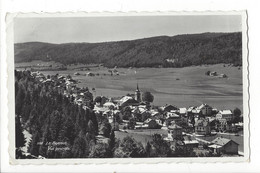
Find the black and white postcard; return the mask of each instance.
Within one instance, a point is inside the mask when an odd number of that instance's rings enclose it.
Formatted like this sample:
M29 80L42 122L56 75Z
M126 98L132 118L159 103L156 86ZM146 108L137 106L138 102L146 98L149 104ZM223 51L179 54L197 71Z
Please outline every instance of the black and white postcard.
M206 12L102 13L21 13L7 15L8 81L10 162L14 164L99 163L148 163L171 162L244 162L249 159L249 130L247 40L246 12L211 12Z

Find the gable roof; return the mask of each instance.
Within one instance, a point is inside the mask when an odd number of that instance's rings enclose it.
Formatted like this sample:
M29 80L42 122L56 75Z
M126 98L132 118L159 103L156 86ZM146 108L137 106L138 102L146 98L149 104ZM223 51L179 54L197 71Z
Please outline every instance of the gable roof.
M205 107L213 108L207 104L203 104L199 106L198 109L201 109Z
M219 111L220 114L225 115L233 114L231 110L223 110Z
M178 107L176 106L170 105L166 105L162 107L162 110L165 111L178 110Z
M238 145L239 144L234 141L233 140L221 137L218 137L211 142L212 143L213 143L217 145L224 146L231 141L232 141Z
M177 129L181 129L183 128L175 124L168 126L168 129L172 129L170 130Z

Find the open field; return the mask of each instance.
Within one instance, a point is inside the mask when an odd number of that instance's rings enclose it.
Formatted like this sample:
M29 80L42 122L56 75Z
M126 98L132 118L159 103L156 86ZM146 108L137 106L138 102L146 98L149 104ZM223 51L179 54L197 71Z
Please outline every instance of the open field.
M70 68L64 71L43 71L44 74L54 74L58 73L62 75L72 75L74 79L80 80L79 87L83 87L95 88L94 96L103 95L103 96L112 97L124 96L128 93L134 93L137 84L137 82L141 91L150 91L154 96L154 100L153 104L159 106L167 104L172 104L180 107L184 107L200 105L202 103L207 103L219 109L233 109L237 107L243 110L242 101L242 70L239 70L238 67L233 67L221 64L211 65L196 66L181 68L117 68L119 75L113 75L112 77L108 71L110 69L103 67L90 67L88 71L81 71ZM207 70L226 74L229 78L221 78L206 76L205 73ZM98 75L91 77L85 74L91 72ZM75 72L80 72L79 76L74 75Z

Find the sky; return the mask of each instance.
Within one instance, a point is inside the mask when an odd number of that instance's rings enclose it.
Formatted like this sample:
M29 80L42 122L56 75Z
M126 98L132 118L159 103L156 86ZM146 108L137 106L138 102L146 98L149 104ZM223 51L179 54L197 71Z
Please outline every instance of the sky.
M69 18L65 17L55 18L51 17L39 18L15 18L14 25L14 42L17 43L38 41L36 42L60 43L83 42L95 43L96 42L102 42L126 40L131 40L150 37L166 35L167 36L171 36L183 34L188 34L210 32L235 32L242 31L242 20L240 15L200 15L196 16L192 15L186 15L182 16L136 16L96 17L79 17Z

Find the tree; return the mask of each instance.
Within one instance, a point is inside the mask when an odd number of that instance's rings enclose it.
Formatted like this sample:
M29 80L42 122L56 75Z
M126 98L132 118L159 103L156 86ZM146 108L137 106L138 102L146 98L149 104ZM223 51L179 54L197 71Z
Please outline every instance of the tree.
M22 129L20 121L20 117L16 115L15 120L15 140L16 148L19 148L24 146L25 144L25 140L23 132L22 134Z
M204 74L208 76L210 75L210 71L208 71Z
M39 131L36 131L36 133L34 133L33 138L30 145L31 145L30 148L30 153L35 156L38 156L39 154L39 145L36 143L40 142L40 135Z
M16 157L17 159L22 157L22 153L21 148L22 147L24 146L26 141L25 140L23 132L22 134L22 129L19 116L16 115L15 120L15 139L16 153Z
M101 103L102 99L101 96L97 96L94 100L95 103Z
M157 157L166 157L170 155L171 154L171 150L169 145L164 139L163 141L163 137L159 134L154 134L152 137L153 139L151 143L154 148L155 148L155 152Z
M125 120L129 120L129 119L131 116L131 108L128 106L125 107L121 110L122 116L123 114L122 119Z
M24 102L23 102L25 95L24 91L22 86L18 85L19 86L17 94L15 100L15 112L17 115L21 115L22 111L22 109Z
M131 118L128 123L128 125L127 123L128 129L134 129L135 127L136 122L134 118Z
M115 145L115 134L113 129L110 134L110 138L109 136L110 140L109 147L111 151L114 151Z
M98 143L98 145L97 143L91 151L89 155L90 158L107 158L112 157L112 151L111 151L109 146L107 144L103 143Z
M119 145L114 152L114 157L123 158L127 157L136 158L141 157L145 157L145 152L144 148L141 143L139 143L133 138L129 136L127 136L121 141Z
M145 149L147 156L148 157L150 157L151 147L151 145L149 141L148 141L146 146Z
M102 122L100 129L100 133L104 135L105 137L109 137L111 132L112 127L111 126L109 122L104 122L103 124Z
M239 108L235 108L233 112L234 116L234 120L233 121L234 123L238 123L239 122L241 118L240 119L241 114L241 110Z
M86 146L88 146L86 140L85 136L84 135L83 131L81 131L79 135L76 138L74 142L74 144L72 149L72 153L74 158L84 158L89 156L87 154L89 153L86 153Z
M142 96L142 100L145 102L152 103L154 99L154 96L149 92L144 92Z

